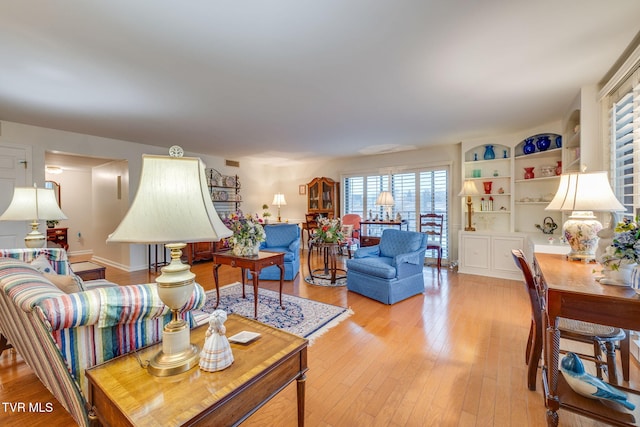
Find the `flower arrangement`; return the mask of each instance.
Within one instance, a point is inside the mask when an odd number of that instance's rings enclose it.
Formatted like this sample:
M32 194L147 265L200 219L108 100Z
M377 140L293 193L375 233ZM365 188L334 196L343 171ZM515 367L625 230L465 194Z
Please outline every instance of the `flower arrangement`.
M615 226L612 244L606 248L604 255L602 257L602 264L616 271L622 264L627 264L640 263L640 229L638 225L638 218L634 221L628 218L625 218Z
M340 219L331 219L322 217L317 220L318 226L315 233L313 237L313 242L324 243L335 243L340 242L345 240L345 236L341 231L341 224Z
M234 234L229 239L229 243L235 255L244 256L257 255L259 244L265 240L266 236L263 228L261 224L262 220L252 216L243 214L241 211L239 211L222 220L225 224Z

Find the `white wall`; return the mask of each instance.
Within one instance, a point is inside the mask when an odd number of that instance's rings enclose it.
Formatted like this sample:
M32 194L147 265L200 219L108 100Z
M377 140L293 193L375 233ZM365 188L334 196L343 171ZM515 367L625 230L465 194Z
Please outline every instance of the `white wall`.
M451 254L452 259L457 259L457 233L462 223L457 193L461 185L461 142L431 146L423 149L376 155L358 156L331 160L310 158L306 161L297 161L278 166L268 165L250 158L230 159L240 161L240 168L225 166L225 158L189 153L184 155L201 157L205 164L226 175L239 175L242 187L241 192L243 199L241 207L245 213L262 213L262 204L270 205L272 215L276 215L276 208L271 206L274 193L283 192L288 204L280 209L283 219L303 219L307 210L306 196L298 194L299 185L304 185L316 177L328 177L340 182L341 174L393 168L410 168L441 165L451 165L451 214L450 218ZM0 141L33 147L33 179L40 185L44 185L44 151L52 151L113 159L120 159L128 165L128 187L123 181L123 187L128 189L128 196L123 194L123 200L132 200L138 185L143 154L166 154L168 148L152 146L2 121L0 125ZM123 210L122 205L112 210L110 197L97 199L104 192L112 192L117 175L126 173L123 168L110 165L99 172L104 175L86 194L87 188L76 188L79 194L87 195L87 199L77 202L86 205L93 193L92 206L100 212L91 218L92 224L87 224L84 218L70 230L71 250L94 250L97 257L122 268L139 269L147 265L145 248L139 245L123 245L118 249L100 245L115 228L112 224L101 225L100 216L116 217L114 213ZM74 221L86 213L82 208L70 207L73 214ZM83 242L75 242L78 230L88 239ZM65 182L63 190L67 187L75 188ZM90 179L96 181L95 173Z
M61 208L67 217L67 220L61 220L57 226L68 228L69 253L86 254L90 254L93 249L96 237L93 231L93 224L91 198L86 196L92 194L92 183L90 170L67 170L63 174L55 175L45 173L46 180L55 181L60 185L60 194ZM78 239L78 233L82 234ZM50 243L49 246L56 246Z

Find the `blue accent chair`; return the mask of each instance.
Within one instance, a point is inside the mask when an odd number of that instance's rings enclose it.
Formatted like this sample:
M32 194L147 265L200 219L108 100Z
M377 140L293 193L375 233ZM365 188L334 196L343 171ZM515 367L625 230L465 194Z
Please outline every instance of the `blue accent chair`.
M427 239L427 235L423 233L393 229L384 229L379 245L359 248L355 253L354 258L347 261L347 286L348 290L358 293L386 304L392 304L410 297L424 292L424 282L423 271Z
M284 224L265 224L264 228L266 239L260 246L260 250L275 252L284 252L284 280L293 280L299 272L300 266L300 227L296 224ZM280 269L276 266L272 266L263 269L259 276L259 280L280 280ZM251 278L250 272L248 277Z

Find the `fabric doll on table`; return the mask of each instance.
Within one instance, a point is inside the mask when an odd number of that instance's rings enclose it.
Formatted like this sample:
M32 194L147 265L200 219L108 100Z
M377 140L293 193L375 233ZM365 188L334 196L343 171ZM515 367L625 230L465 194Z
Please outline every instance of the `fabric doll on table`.
M225 335L226 331L224 323L227 319L227 313L223 310L216 310L210 315L209 322L209 327L206 333L205 344L200 356L199 366L201 370L212 372L225 369L233 363L234 359L228 339Z

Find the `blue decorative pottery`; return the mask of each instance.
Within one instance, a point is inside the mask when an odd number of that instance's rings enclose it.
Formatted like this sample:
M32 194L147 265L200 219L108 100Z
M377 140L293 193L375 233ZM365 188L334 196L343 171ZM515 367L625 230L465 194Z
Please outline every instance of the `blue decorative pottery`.
M493 145L486 145L485 148L484 157L483 155L484 160L491 160L495 159L495 153L493 149Z
M551 144L550 138L548 135L544 135L538 137L536 144L539 151L545 151L549 148Z
M523 146L523 150L524 154L531 154L535 152L536 148L533 142L535 138L528 138L526 139L525 140L525 145Z
M561 148L562 146L562 136L558 135L555 140L555 143L557 148Z
M503 150L503 158L506 158L504 159L508 158L508 155L507 150Z

